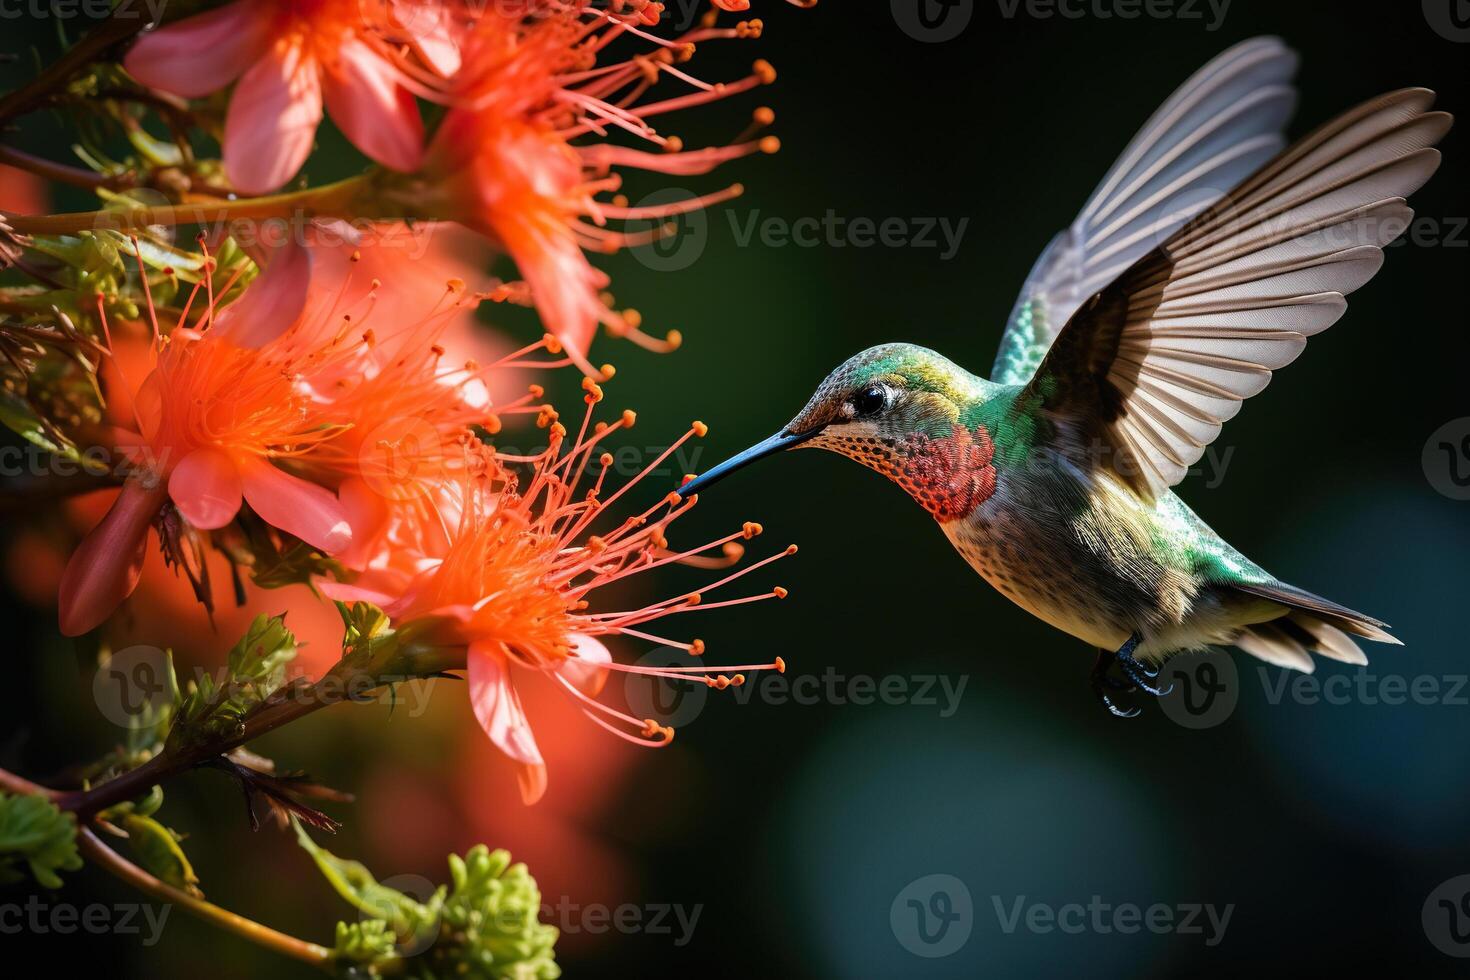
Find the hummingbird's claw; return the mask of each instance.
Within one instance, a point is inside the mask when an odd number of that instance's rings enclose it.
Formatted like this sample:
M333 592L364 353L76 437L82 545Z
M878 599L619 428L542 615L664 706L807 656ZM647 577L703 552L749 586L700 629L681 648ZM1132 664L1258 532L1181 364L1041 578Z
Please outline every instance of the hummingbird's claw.
M1124 718L1131 718L1141 714L1141 710L1136 707L1122 708L1117 705L1100 683L1094 683L1093 688L1095 694L1104 707L1115 717Z
M1163 687L1153 682L1158 675L1158 671L1149 669L1129 654L1120 653L1116 657L1121 670L1136 688L1154 697L1162 697L1172 692L1173 682Z
M1090 678L1093 691L1105 708L1115 717L1134 717L1141 713L1138 707L1120 708L1107 691L1131 691L1136 690L1155 697L1165 696L1173 690L1173 685L1162 686L1154 683L1159 673L1159 668L1151 668L1134 657L1133 652L1142 641L1141 635L1135 632L1117 652L1099 649ZM1108 669L1116 662L1125 680L1119 680L1109 676Z

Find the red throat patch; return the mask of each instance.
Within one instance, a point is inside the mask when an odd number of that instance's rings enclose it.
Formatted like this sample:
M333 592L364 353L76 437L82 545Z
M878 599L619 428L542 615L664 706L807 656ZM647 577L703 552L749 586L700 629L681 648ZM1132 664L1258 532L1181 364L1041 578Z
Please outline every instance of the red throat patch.
M956 425L951 436L938 438L920 434L910 435L899 443L898 471L889 475L940 523L946 523L966 516L993 494L996 483L996 471L993 464L994 446L988 431L980 425L972 432Z

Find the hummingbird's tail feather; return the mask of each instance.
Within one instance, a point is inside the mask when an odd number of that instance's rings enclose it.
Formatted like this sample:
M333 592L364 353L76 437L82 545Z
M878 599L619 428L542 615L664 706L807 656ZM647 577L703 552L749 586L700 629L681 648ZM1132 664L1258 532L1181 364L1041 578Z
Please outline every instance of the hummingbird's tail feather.
M1387 632L1386 623L1301 589L1278 582L1258 584L1237 584L1238 591L1285 605L1289 610L1279 618L1246 627L1234 642L1236 646L1261 659L1276 665L1312 672L1311 653L1350 664L1367 664L1367 657L1350 635L1401 646L1401 641Z

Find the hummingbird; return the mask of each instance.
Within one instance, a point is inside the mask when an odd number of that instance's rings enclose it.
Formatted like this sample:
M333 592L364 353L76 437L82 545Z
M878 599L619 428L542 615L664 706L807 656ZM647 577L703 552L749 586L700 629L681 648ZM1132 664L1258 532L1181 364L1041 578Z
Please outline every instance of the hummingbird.
M1069 226L1054 237L1031 269L1009 316L989 380L922 346L891 342L857 353L830 373L800 411L777 433L679 487L686 498L758 459L792 448L820 448L847 456L894 481L933 516L955 549L982 578L1027 612L1096 648L1090 687L1107 711L1124 718L1140 713L1120 693L1168 694L1158 675L1165 660L1179 653L1230 644L1272 665L1312 672L1314 654L1354 665L1368 662L1356 639L1400 644L1380 620L1276 579L1225 541L1172 492L1232 416L1346 310L1345 296L1366 283L1382 265L1383 250L1413 219L1405 199L1433 175L1451 116L1431 109L1435 94L1420 87L1391 92L1343 113L1287 148L1282 132L1294 109L1296 55L1277 37L1240 42L1198 70L1145 122Z

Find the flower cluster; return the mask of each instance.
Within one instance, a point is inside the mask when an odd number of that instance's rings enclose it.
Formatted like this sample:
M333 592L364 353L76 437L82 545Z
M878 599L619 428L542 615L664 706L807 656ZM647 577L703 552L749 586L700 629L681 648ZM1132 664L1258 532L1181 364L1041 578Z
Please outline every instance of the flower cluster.
M221 163L196 159L192 143L166 147L141 134L136 107L113 107L139 154L121 171L92 151L96 189L113 203L87 228L66 216L9 216L23 269L32 251L61 266L37 271L55 290L9 296L12 305L66 317L45 340L71 344L57 390L101 395L60 426L39 411L28 437L60 446L101 443L123 479L109 508L71 554L59 581L59 627L70 636L102 627L138 586L154 528L169 562L187 571L196 594L209 603L208 554L219 551L260 585L306 582L339 602L372 601L418 640L462 652L477 717L496 745L521 765L524 798L540 797L546 773L515 687L524 677L545 676L601 725L638 744L663 745L673 733L597 700L609 673L630 670L721 686L743 683L743 670L781 667L780 660L708 673L697 667L654 670L618 664L602 641L620 635L702 654L700 640L666 640L645 629L658 618L750 600L705 601L704 594L745 574L632 611L595 609L603 586L671 563L730 566L758 524L692 550L670 545L671 524L694 504L670 495L620 521L609 511L685 440L703 433L699 422L641 475L614 489L602 445L634 423L631 411L607 423L592 418L613 368L588 359L597 326L656 350L672 349L679 337L643 334L636 310L614 308L605 277L587 258L661 233L618 230L619 221L654 222L740 194L739 184L676 204L635 207L620 195L622 168L695 176L736 158L777 149L766 108L729 144L694 149L654 125L666 116L747 92L775 78L764 61L735 81L712 85L690 73L689 60L702 43L760 37L760 20L720 25L713 10L676 37L660 37L665 8L652 0L516 0L491 5L448 0L238 0L149 29L127 47L122 64L140 107L166 107L171 129L186 119L220 139ZM452 225L514 259L524 282L473 281L436 255L417 264L378 244L388 228L447 235ZM485 299L534 304L547 335L511 354L482 356L465 324ZM261 197L297 179L309 160L323 112L376 165L358 179ZM579 367L587 412L574 436L523 373ZM510 456L494 448L498 432L518 418L535 419L548 444L540 454ZM177 248L157 229L194 220L205 225L195 250ZM46 374L32 332L14 357L36 383ZM170 195L168 207L151 207L143 191Z

